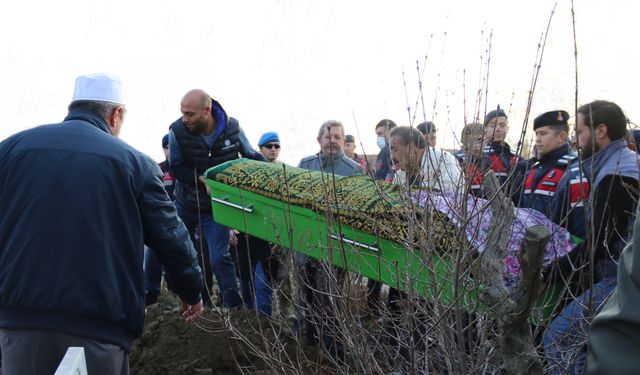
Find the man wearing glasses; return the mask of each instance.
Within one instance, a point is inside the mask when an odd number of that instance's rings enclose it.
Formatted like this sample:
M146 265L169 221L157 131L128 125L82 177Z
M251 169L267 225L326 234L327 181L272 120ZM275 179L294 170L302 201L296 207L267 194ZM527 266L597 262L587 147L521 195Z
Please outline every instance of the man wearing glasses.
M267 160L268 162L273 163L277 162L278 157L280 152L280 142L278 134L275 132L267 132L262 135L259 141L258 145L262 154Z

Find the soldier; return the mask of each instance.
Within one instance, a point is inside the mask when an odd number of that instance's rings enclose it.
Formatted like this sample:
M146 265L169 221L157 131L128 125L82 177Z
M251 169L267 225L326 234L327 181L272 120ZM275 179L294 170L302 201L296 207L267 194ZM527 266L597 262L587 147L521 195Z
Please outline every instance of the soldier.
M356 148L356 145L354 136L348 133L345 137L344 148L344 152L347 156L355 161L366 171L367 169L366 163L366 159L364 155L359 155L355 152Z
M539 156L525 179L524 193L519 207L537 209L550 219L552 212L552 199L558 187L558 184L568 167L577 156L571 153L568 141L568 126L569 114L561 109L544 113L537 117L534 121L534 129L536 136L536 149Z
M485 118L484 125L485 138L489 142L484 148L482 157L485 171L490 170L494 171L504 189L505 194L513 199L515 203L518 203L525 171L521 168L525 165L520 163L523 159L519 157L506 141L506 137L509 129L507 115L498 105L498 108L488 113Z

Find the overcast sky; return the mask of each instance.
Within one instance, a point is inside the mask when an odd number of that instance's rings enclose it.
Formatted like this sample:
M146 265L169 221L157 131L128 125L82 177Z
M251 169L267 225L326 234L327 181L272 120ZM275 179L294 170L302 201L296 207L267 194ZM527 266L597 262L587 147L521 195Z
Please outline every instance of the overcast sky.
M254 146L263 131L277 130L281 135L283 161L296 164L302 156L317 152L316 134L321 123L329 119L342 120L348 132L360 139L367 153L378 153L373 126L381 119L390 118L402 125L417 124L426 118L437 123L441 147L454 148L463 123L499 104L509 111L513 144L525 119L525 111L540 42L556 2L550 0L528 1L489 0L485 1L312 1L294 0L216 1L36 1L4 2L0 9L0 99L3 116L0 139L35 125L61 121L71 98L76 75L104 71L122 76L130 103L121 138L160 161L162 154L160 140L171 122L180 116L179 101L191 88L202 88L219 101L231 116L238 118ZM640 122L636 90L640 85L638 35L639 2L631 0L575 0L580 104L602 98L619 103L633 122ZM553 17L532 104L530 124L537 113L563 108L573 114L575 103L575 64L570 0L559 0ZM478 108L478 91L483 95ZM487 66L491 34L490 62Z

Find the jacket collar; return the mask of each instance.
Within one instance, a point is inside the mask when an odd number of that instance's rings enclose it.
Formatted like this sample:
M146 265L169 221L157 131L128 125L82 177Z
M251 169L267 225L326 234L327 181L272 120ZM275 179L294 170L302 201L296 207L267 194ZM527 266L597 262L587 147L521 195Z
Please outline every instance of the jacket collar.
M563 156L569 153L569 146L570 145L566 144L552 151L545 155L540 157L537 162L544 163L545 163L549 161L554 161L559 159Z
M630 150L627 145L626 139L618 139L610 143L604 148L589 158L583 160L582 165L583 171L592 182L593 180L593 186L597 186L603 178L609 175L617 175L638 179L640 178L637 161L637 157L636 153Z
M326 155L322 152L321 151L318 155L318 156L323 165L327 165L334 164L336 161L341 159L345 157L345 156L344 152L341 152L330 155Z
M64 120L64 122L76 120L87 122L99 129L109 134L112 134L111 130L106 121L100 116L92 112L81 110L71 110L67 115Z

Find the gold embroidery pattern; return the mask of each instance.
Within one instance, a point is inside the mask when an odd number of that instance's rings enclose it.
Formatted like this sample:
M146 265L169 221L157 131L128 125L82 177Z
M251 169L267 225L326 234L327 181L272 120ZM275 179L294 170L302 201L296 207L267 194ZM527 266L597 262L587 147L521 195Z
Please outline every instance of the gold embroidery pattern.
M241 159L222 164L207 171L207 178L228 185L240 188L273 199L311 209L317 213L359 230L401 243L406 243L410 237L415 242L422 236L428 237L436 248L446 248L451 245L450 240L455 232L455 228L444 215L436 211L430 213L431 217L428 221L428 230L420 229L410 231L408 223L413 216L420 223L425 210L414 205L399 191L397 185L373 180L367 176L340 176L288 166Z

